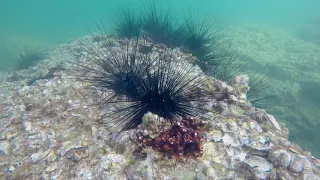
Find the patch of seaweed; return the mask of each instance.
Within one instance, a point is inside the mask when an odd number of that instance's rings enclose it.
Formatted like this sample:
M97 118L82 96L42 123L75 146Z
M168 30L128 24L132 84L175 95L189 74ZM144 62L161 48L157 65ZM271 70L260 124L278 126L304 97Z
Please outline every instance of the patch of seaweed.
M173 124L170 129L165 130L161 131L159 135L153 138L148 135L144 135L141 133L137 133L137 139L139 146L140 150L136 151L143 151L142 147L152 147L153 149L163 153L169 158L173 157L177 159L196 158L202 156L203 146L202 148L203 142L203 135L202 133L204 129L205 124L198 121L194 119L190 118L191 119L184 119L178 122Z
M20 54L20 58L17 62L15 66L15 69L19 70L26 69L33 65L39 61L45 59L47 55L44 52L37 49L29 49L25 48L23 53L22 51Z

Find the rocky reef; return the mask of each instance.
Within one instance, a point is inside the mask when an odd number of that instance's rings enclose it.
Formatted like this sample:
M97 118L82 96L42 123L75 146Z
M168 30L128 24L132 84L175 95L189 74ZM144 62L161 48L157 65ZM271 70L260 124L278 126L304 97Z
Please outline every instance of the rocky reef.
M20 81L6 82L6 78L1 78L0 111L0 179L126 179L130 180L143 179L280 179L320 179L320 160L315 158L308 152L304 151L297 145L288 140L288 130L286 126L278 121L264 110L255 108L246 100L249 78L245 74L235 77L233 83L229 85L213 78L203 83L205 87L217 94L216 101L195 104L209 111L201 116L182 120L173 125L164 121L159 121L159 117L150 113L144 116L142 124L138 128L126 131L116 136L109 136L109 132L98 119L99 115L108 109L114 109L116 105L92 106L97 100L96 92L90 88L86 88L86 84L76 81L71 76L72 72L66 64L63 70L55 71L51 79L41 79L34 82L30 86L20 85ZM84 58L85 52L80 49L84 46L97 46L96 42L90 37L85 37L71 42L57 46L49 52L51 60L42 60L35 69L48 70L53 68L52 60L58 63ZM193 59L190 55L174 50L175 54L182 59ZM114 41L113 46L119 46L119 42ZM28 73L34 71L30 69L23 72ZM4 73L2 77L11 76Z
M297 32L297 36L302 39L308 41L313 42L319 44L320 44L320 17L313 17L315 18L310 18L304 21L304 22L299 28Z
M268 76L268 80L272 86L263 92L266 96L276 95L276 98L270 99L269 103L263 108L276 117L280 121L285 123L290 131L289 137L290 141L294 142L311 152L316 157L320 158L320 143L315 140L320 138L318 131L320 124L320 114L318 109L320 102L317 90L320 86L320 46L316 44L298 39L292 34L285 30L260 24L247 24L240 27L229 27L228 37L232 42L233 49L238 47L246 55L242 61L245 65L247 74L252 77L254 73L262 74ZM257 72L260 67L262 68ZM269 76L267 75L272 72Z

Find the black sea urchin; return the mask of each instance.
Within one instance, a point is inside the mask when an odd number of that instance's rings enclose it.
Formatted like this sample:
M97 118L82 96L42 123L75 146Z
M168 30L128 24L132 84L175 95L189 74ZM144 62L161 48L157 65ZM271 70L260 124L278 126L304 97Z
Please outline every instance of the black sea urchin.
M224 38L222 38L223 34L220 29L216 29L213 22L208 14L198 14L188 11L185 15L184 22L182 26L183 32L183 46L184 50L190 53L198 59L197 63L203 71L216 78L217 79L225 81L229 81L236 75L241 71L241 60L239 57L240 53L236 52L230 50L229 46L230 46L229 42Z
M195 56L200 60L205 62L209 61L213 58L212 56L214 45L215 45L214 40L214 35L212 31L213 24L212 23L209 19L207 15L203 15L202 17L195 17L194 13L189 12L187 13L186 13L184 22L183 27L184 31L183 38L183 44L188 51Z
M138 37L140 32L141 25L141 21L140 17L136 15L134 10L129 8L130 7L123 7L118 11L117 16L113 21L115 25L115 26L114 30L119 37L131 39L131 38Z
M102 102L107 105L114 104L116 109L112 110L101 116L101 120L106 122L108 126L120 131L119 132L133 128L141 124L143 115L150 112L172 123L181 118L181 117L196 116L203 110L194 103L208 101L208 93L200 87L202 82L206 80L206 78L201 71L194 66L185 61L180 59L170 50L163 46L158 46L158 51L150 53L140 53L139 49L141 41L137 40L126 40L116 41L118 45L102 50L92 49L88 56L91 61L79 65L82 70L82 76L78 79L88 81L90 86L107 94L111 91L112 96L108 96Z
M230 76L234 75L237 67L236 58L230 57L231 54L226 49L227 42L220 37L222 33L214 27L214 24L208 14L202 14L194 13L189 10L184 15L184 20L180 21L172 12L170 9L165 9L158 7L152 0L152 2L145 4L143 10L140 10L140 16L134 13L133 9L127 8L119 11L118 16L115 20L116 24L115 28L118 35L120 37L132 38L138 31L140 29L143 34L157 44L162 43L171 48L180 48L198 58L197 65L205 72L211 70L210 75L213 75L215 78L223 80L230 79ZM137 21L140 21L138 28Z
M193 71L195 67L186 62L173 62L176 60L173 54L169 53L161 54L154 60L155 64L147 73L146 77L137 76L137 81L138 85L136 86L137 96L127 97L120 102L126 102L126 105L112 113L107 114L105 115L113 118L109 122L113 127L117 127L121 126L122 131L138 126L142 122L142 118L146 113L150 112L172 123L182 117L193 116L197 116L202 111L201 108L193 104L198 102L208 101L208 93L199 87L206 78L201 73ZM114 102L119 102L119 98L118 100Z
M146 32L147 36L151 38L155 43L162 43L166 44L166 46L173 48L178 47L182 45L182 37L183 31L182 27L176 19L172 13L169 9L162 9L157 7L155 3L156 2L151 2L147 5L144 5L144 11L142 11L141 15L142 25L142 29Z
M122 43L117 47L112 47L111 45L103 49L99 47L95 48L87 48L88 53L87 58L91 60L86 63L78 64L83 75L78 79L88 82L90 86L103 92L109 92L108 99L116 98L123 95L132 98L138 96L138 91L140 78L146 76L151 66L152 61L149 56L138 52L138 41L123 40L118 42ZM110 89L112 91L110 94Z
M273 86L272 85L269 80L269 78L273 75L274 71L275 70L270 71L267 75L259 75L258 72L260 72L262 67L261 65L251 77L251 79L249 82L249 86L250 88L247 94L247 98L250 103L255 107L260 108L265 108L270 105L276 106L280 106L279 105L278 103L273 103L272 105L271 99L275 99L278 97L277 96L273 94L269 95L268 96L266 90Z

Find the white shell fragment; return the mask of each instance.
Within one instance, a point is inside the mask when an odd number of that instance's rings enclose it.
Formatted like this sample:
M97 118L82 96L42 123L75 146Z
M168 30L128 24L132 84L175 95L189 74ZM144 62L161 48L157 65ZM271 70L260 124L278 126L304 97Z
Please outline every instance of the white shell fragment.
M237 146L241 145L240 144L235 134L229 133L225 133L223 137L222 136L222 140L225 145Z
M267 114L268 118L268 119L273 125L277 130L281 131L281 128L279 124L275 119L274 116Z

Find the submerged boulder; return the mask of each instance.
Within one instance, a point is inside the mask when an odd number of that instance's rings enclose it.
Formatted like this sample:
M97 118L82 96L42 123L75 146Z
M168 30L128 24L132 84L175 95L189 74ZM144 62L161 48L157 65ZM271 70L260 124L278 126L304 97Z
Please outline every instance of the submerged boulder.
M219 97L213 102L194 104L205 109L212 109L208 113L192 119L185 119L173 125L165 121L160 121L156 115L149 113L144 116L142 124L135 129L125 131L117 136L110 136L108 128L101 122L100 115L109 110L117 110L117 104L99 104L99 95L96 90L91 89L69 77L73 72L66 67L63 71L54 74L54 78L40 80L27 87L14 86L16 88L1 87L1 91L7 96L1 96L0 112L6 115L0 117L1 128L0 135L0 179L10 178L15 179L131 179L214 179L218 178L241 179L320 179L320 160L315 158L295 144L288 140L288 130L286 126L264 110L253 107L246 99L245 93L248 86L248 80L246 76L237 76L233 84L228 85L213 78L207 83L213 93L228 93L223 97ZM55 52L59 51L54 58L64 62L67 56L71 62L79 57L83 61L88 56L82 56L78 48L82 45L90 46L95 43L89 36L74 41L69 44L57 46ZM173 51L187 60L189 56L177 50ZM38 69L47 68L45 62L41 62ZM113 46L118 49L119 43L114 40ZM99 106L90 106L97 103Z

